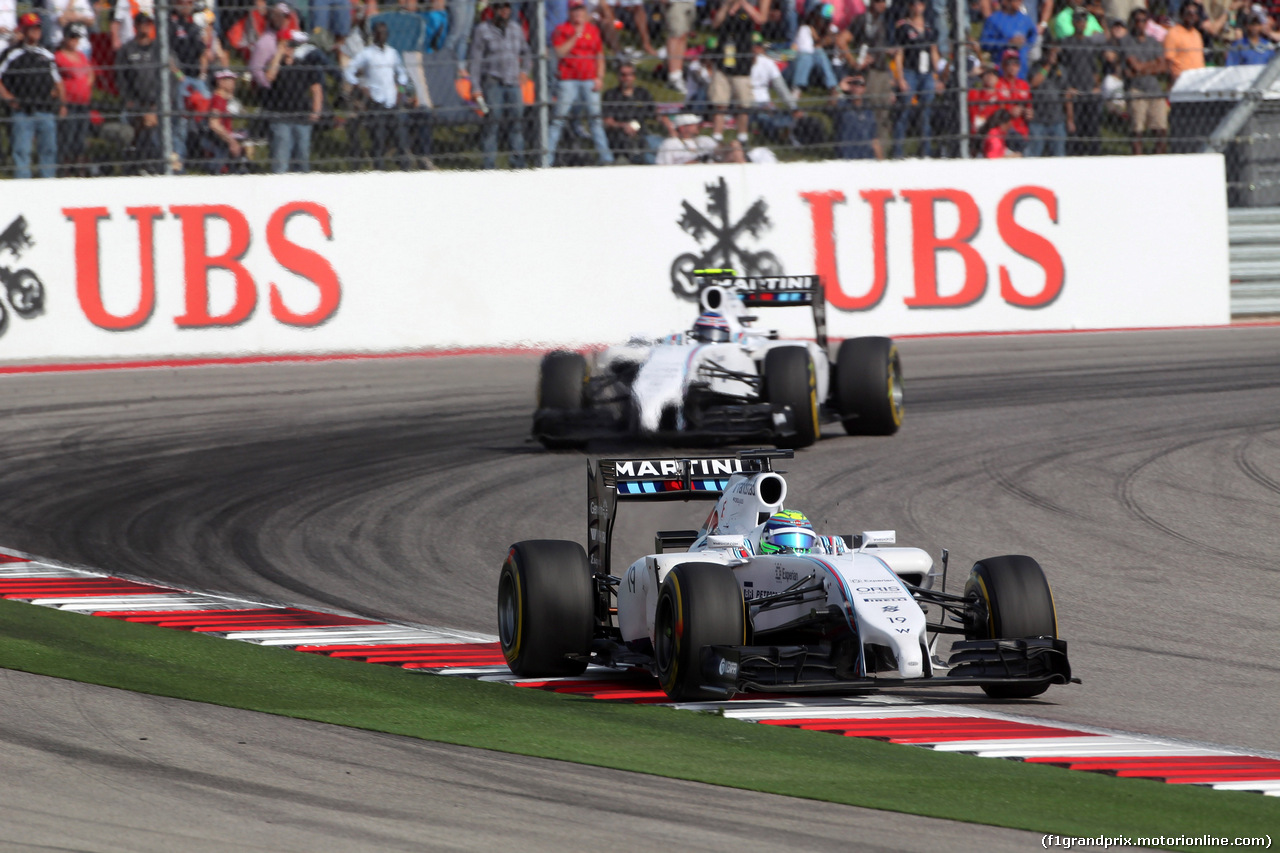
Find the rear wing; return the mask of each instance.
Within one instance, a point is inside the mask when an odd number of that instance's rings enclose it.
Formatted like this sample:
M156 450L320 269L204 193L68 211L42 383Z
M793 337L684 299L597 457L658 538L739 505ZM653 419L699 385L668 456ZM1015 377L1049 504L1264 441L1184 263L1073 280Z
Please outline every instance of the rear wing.
M595 464L588 462L588 558L594 574L610 575L611 539L618 501L716 500L727 486L730 478L737 473L770 473L774 459L793 458L790 450L757 449L741 451L732 455L700 457L657 457L626 459L598 459Z
M695 270L694 282L698 289L714 284L737 293L745 306L753 308L776 307L796 307L811 306L815 327L815 341L826 350L828 344L825 293L820 277L816 275L740 276L732 270Z

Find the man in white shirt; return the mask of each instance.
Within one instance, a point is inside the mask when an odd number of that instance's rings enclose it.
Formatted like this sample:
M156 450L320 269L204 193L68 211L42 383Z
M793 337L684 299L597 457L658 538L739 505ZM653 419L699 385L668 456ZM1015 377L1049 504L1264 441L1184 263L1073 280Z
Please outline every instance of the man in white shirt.
M795 97L784 79L781 70L773 59L766 55L762 38L759 33L753 33L753 62L750 78L753 104L755 108L753 119L757 126L757 132L772 140L776 141L792 132L800 115ZM777 93L787 108L785 112L776 108L770 92L770 87Z
M0 0L0 52L6 50L15 41L14 34L17 27L16 0Z
M39 12L44 22L43 44L50 50L56 50L64 40L64 28L73 23L80 23L91 29L95 22L94 12L88 0L49 0ZM81 51L88 56L90 52L89 38L81 39Z
M403 163L408 164L412 155L409 143L407 124L400 109L400 87L411 87L411 81L399 52L387 44L389 30L384 22L377 22L372 29L372 43L356 54L344 72L345 81L352 86L359 86L365 95L367 114L363 120L370 133L375 168L381 171L384 167L383 156L393 133ZM416 98L411 94L405 94L405 105L411 108L416 105Z
M677 165L712 162L718 145L711 137L698 135L702 121L698 116L685 113L676 116L671 120L676 129L676 136L665 139L659 147L656 157L656 165Z

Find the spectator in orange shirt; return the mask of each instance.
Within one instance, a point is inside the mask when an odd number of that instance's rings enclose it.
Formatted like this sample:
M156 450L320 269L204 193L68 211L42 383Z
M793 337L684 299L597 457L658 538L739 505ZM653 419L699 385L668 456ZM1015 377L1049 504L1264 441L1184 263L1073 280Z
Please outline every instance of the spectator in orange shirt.
M1181 8L1179 24L1169 30L1164 41L1164 51L1172 81L1176 82L1182 72L1205 67L1204 40L1200 30L1201 10L1199 3L1187 2Z

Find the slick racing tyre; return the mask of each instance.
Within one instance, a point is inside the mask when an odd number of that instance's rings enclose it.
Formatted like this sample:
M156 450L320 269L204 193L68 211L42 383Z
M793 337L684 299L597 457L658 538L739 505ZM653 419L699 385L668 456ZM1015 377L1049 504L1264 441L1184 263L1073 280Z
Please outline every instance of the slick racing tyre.
M974 564L964 590L965 598L977 605L977 612L986 611L986 621L975 618L965 620L965 640L1004 639L1019 639L1041 637L1057 638L1056 611L1050 587L1042 569L1036 560L1021 554L984 559ZM994 698L1029 698L1046 691L1048 684L1005 684L984 686L983 691Z
M593 578L585 552L577 542L554 540L529 540L513 545L500 572L498 596L498 621L500 645L511 671L522 678L580 675L585 669L594 633Z
M766 354L763 365L764 401L776 406L787 406L791 408L794 430L792 435L779 437L774 441L779 447L794 448L809 447L820 437L816 375L813 361L807 348L800 346L787 346L770 349Z
M11 281L6 284L9 298L15 312L22 318L30 318L40 313L43 309L44 293L44 288L36 274L29 269L20 269L14 273Z
M581 410L583 404L588 372L585 358L580 353L557 351L546 354L541 363L538 392L538 408L544 408L564 410Z
M844 340L838 351L835 368L835 403L846 432L851 435L891 435L897 432L903 420L903 385L901 364L896 346L891 339L883 337L862 337Z
M558 351L546 354L542 360L539 377L537 411L534 420L534 434L547 449L568 449L581 446L583 442L563 435L566 425L566 415L571 422L572 416L583 409L588 377L586 360L580 353Z
M724 697L724 692L705 689L701 650L709 645L745 645L745 610L741 588L731 569L716 563L688 563L678 566L667 574L660 589L656 607L654 654L659 685L669 697L677 701L690 701Z

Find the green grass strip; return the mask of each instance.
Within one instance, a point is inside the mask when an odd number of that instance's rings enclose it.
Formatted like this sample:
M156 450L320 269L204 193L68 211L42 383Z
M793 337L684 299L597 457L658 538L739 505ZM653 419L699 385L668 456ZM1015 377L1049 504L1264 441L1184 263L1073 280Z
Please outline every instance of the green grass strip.
M223 640L202 635L62 612L0 600L0 667L142 692L430 740L839 803L1071 836L1249 836L1275 833L1280 824L1280 799L1242 792L1227 792L930 751L856 738L745 723L709 714L613 703L455 678L434 677L405 670Z

